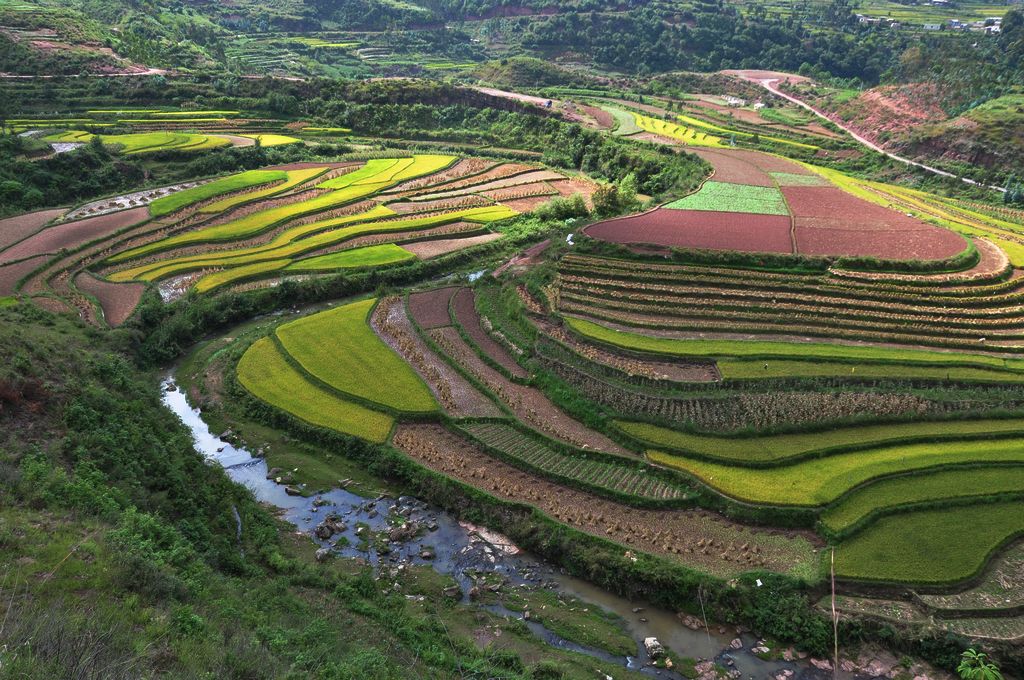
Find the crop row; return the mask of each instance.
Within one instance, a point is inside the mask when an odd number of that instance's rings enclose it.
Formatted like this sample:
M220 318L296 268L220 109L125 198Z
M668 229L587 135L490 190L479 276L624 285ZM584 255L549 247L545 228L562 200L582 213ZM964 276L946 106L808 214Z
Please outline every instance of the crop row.
M749 503L790 506L821 506L829 504L859 485L881 477L948 466L995 464L1024 464L1024 438L1010 438L990 441L958 441L882 446L871 449L804 460L788 465L766 468L752 468L720 463L652 450L647 455L652 461L687 473L727 496Z
M575 366L544 359L541 364L587 398L625 417L637 417L718 433L803 426L831 421L845 421L854 418L941 415L963 409L963 405L957 402L932 401L907 393L868 391L796 391L782 390L747 392L726 391L704 396L658 396L592 376ZM660 441L639 436L629 431L635 438L649 441L651 446L668 447Z
M798 459L904 443L949 441L1016 436L1024 436L1024 419L1000 419L963 420L930 422L925 421L844 427L818 432L747 437L726 437L704 434L695 434L644 423L615 421L616 427L651 447L674 451L728 464L770 466L789 463Z
M893 378L901 378L900 371L905 367L938 369L933 374L940 379L949 371L962 368L987 369L1019 376L1024 369L1024 359L1005 359L989 355L958 353L876 346L844 345L808 342L750 341L663 338L616 330L584 319L569 317L565 320L571 329L589 339L624 349L644 353L683 357L712 357L717 358L724 377L731 377L725 371L721 359L727 357L748 360L755 359L768 364L780 360L784 362L818 362L846 364L848 375L855 375L857 370L866 364L875 363L886 366ZM770 373L767 366L764 372L767 378Z
M902 335L909 338L908 344L926 344L961 347L981 351L986 343L1000 345L1019 344L1024 337L1024 316L1016 322L1012 319L970 323L958 320L920 318L916 319L900 315L831 315L827 309L775 310L766 306L726 305L711 306L696 304L684 299L675 304L660 298L633 298L618 294L613 297L598 297L569 290L562 290L560 306L561 310L608 318L631 325L670 329L703 328L721 328L728 332L768 332L866 340L877 338L900 342L896 338Z
M641 313L649 308L654 315L686 316L771 322L778 317L789 323L804 326L818 325L839 330L845 326L861 329L872 328L898 330L914 328L916 332L940 332L946 336L962 335L976 339L981 331L996 334L1020 330L1024 325L1024 309L1004 310L1007 314L980 317L922 311L910 313L880 309L876 311L852 309L841 306L802 304L766 299L715 296L713 291L691 295L673 293L638 295L637 291L609 290L573 282L562 285L561 298L588 305Z
M497 450L534 468L549 474L579 481L589 485L613 490L624 494L662 500L675 499L683 496L683 491L676 487L634 465L618 464L580 455L571 455L558 450L508 424L483 422L460 425L461 429L486 446Z
M912 296L901 302L893 300L885 301L843 296L841 291L809 291L758 287L754 281L733 285L722 285L718 281L697 279L692 282L671 284L659 283L640 283L594 276L562 273L559 278L560 284L566 287L582 287L590 291L602 291L607 295L629 295L636 297L639 292L646 297L664 296L668 301L674 297L699 298L702 302L713 301L724 303L770 305L774 308L793 308L799 310L812 308L827 309L834 313L865 312L871 314L888 313L957 319L962 318L966 320L1024 316L1024 305L1018 304L981 308L961 303L952 306L947 299L942 305L920 304Z
M357 201L416 173L430 173L451 162L454 158L447 156L419 156L409 159L382 159L369 161L360 169L326 181L318 186L322 192L306 200L261 210L225 223L177 235L120 253L110 260L116 262L189 244L225 242L247 238L264 232L289 220L321 212ZM309 179L322 173L323 169L305 170Z
M1024 304L1023 279L1013 278L990 285L980 284L951 289L923 288L919 286L897 286L882 282L865 282L822 274L773 274L751 270L724 271L712 268L676 266L666 270L659 269L652 263L635 263L641 268L636 271L609 265L609 259L590 262L567 258L559 264L560 275L583 277L605 282L605 285L616 285L640 289L660 287L670 289L705 285L732 291L756 291L763 294L818 296L846 300L851 304L876 303L909 305L914 307L983 306L1005 306Z
M924 345L977 352L989 349L994 351L1019 352L1022 345L1010 341L1019 339L1012 336L998 336L982 339L975 335L960 339L952 337L952 333L927 334L923 329L906 329L902 332L890 332L886 329L842 329L838 331L827 326L821 329L806 325L790 325L758 321L746 323L735 320L722 320L716 316L709 319L678 317L657 317L608 309L604 306L581 305L569 300L560 304L561 311L642 330L668 331L689 333L694 332L742 333L763 335L810 336L824 341L833 340L860 341L870 343L882 343L912 347Z
M832 275L826 267L826 262L813 260L800 264L801 269L778 271L750 268L695 264L670 264L639 259L581 255L569 255L559 264L562 270L584 273L599 271L604 275L637 281L662 281L666 283L691 280L698 276L703 280L714 278L766 288L789 288L793 286L827 286L834 294L837 290L852 291L849 295L866 296L877 295L883 298L902 295L938 300L945 300L966 297L999 296L1024 288L1024 281L996 271L991 278L944 286L938 285L923 286L897 280L862 280Z

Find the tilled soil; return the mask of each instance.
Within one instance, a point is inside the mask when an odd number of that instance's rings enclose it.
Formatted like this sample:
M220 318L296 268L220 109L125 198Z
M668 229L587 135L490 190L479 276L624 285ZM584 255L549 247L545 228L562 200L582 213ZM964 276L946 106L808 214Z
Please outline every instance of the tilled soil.
M791 222L789 216L707 211L657 209L640 215L603 221L585 228L586 234L596 239L619 243L651 244L669 247L757 252L792 253Z
M104 318L109 326L117 327L124 323L132 314L146 288L145 284L139 283L113 283L96 279L87 273L81 273L75 279L75 284L80 290L97 298L103 311Z
M434 239L401 245L403 249L412 253L421 259L428 259L475 246L488 243L501 238L501 233L489 233L464 238L446 239Z
M72 249L91 241L144 221L150 216L146 206L133 209L65 223L44 229L0 253L0 262L8 262L44 253L55 253L62 249Z
M589 360L632 375L637 375L660 380L669 380L683 382L710 382L718 380L720 376L714 362L687 362L671 363L624 356L610 352L598 346L583 342L562 328L547 321L536 321L542 332Z
M410 313L418 325L424 329L431 329L453 325L449 312L449 302L458 289L454 287L448 287L428 291L411 293L408 302Z
M753 163L748 159L726 150L714 150L702 148L694 148L693 153L710 163L714 169L714 173L712 177L715 181L765 187L774 187L774 181L766 171Z
M18 281L30 274L30 273L43 265L48 259L48 255L39 255L14 263L0 266L0 296L6 295L10 295L16 292L15 287Z
M741 525L711 513L697 510L648 510L629 507L591 494L555 484L539 476L524 472L489 456L470 442L437 425L402 424L392 440L397 447L425 466L504 499L532 505L551 517L577 529L637 550L662 556L694 568L727 578L755 569L766 569L787 573L812 571L817 561L815 551L816 539L809 533L766 530Z
M465 331L486 356L517 378L525 379L529 377L527 372L521 367L507 349L492 338L482 325L482 320L475 307L474 301L475 297L472 289L462 288L455 295L453 308L456 321Z
M428 347L412 326L400 297L383 298L377 306L371 319L371 326L380 338L402 357L423 379L446 412L453 417L499 417L503 414L494 403Z
M520 421L554 438L578 447L598 450L623 455L634 456L602 434L592 430L565 414L538 389L514 383L502 374L485 363L463 339L453 326L431 330L430 335L436 345L471 375L482 383L515 414Z
M60 217L65 213L65 209L57 209L43 210L19 215L0 220L0 251L36 232L49 222Z

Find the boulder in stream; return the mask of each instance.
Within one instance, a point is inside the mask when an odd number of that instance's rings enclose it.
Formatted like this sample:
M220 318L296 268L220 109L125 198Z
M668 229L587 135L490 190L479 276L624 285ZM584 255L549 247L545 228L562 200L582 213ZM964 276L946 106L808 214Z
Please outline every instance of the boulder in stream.
M651 659L658 659L665 655L665 648L656 637L646 637L643 642L645 650Z

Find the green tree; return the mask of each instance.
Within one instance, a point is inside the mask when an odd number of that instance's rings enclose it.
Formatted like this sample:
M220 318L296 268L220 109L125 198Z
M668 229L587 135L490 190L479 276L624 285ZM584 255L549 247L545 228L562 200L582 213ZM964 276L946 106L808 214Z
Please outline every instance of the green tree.
M999 669L998 665L988 660L987 655L972 648L963 653L961 662L957 670L963 680L1003 680L1003 676Z

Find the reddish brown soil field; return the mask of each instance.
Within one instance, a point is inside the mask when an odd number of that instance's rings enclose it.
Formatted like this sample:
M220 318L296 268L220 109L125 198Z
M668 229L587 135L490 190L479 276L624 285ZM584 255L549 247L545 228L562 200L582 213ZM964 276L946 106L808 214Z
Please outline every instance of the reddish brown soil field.
M424 380L447 413L456 417L501 417L501 412L496 405L432 350L415 331L400 297L384 298L377 306L371 319L371 327L390 347L403 357Z
M146 285L142 283L114 283L99 280L86 273L81 273L75 279L75 284L80 290L97 298L103 311L104 318L109 326L117 327L124 323L131 315L146 289Z
M951 258L965 249L966 243L962 237L950 231L936 227L931 231L889 231L806 228L797 226L796 237L798 252L807 255L845 255L907 260L930 260Z
M475 246L488 243L501 238L501 233L489 233L458 239L434 239L401 245L403 249L412 253L421 259L427 259L454 252Z
M0 251L36 232L47 223L65 213L66 209L52 209L28 213L0 220Z
M964 250L966 244L964 239L951 231L924 222L896 211L863 200L834 187L784 187L782 190L795 217L798 252L811 255L845 255L868 256L890 259L942 259L951 257Z
M774 181L767 172L733 152L696 148L691 151L710 163L714 169L714 173L712 177L715 181L766 187L774 186Z
M598 187L595 183L581 179L575 178L569 178L561 180L548 182L554 188L563 196L570 196L578 193L584 196L589 202L591 197Z
M411 316L419 326L425 329L432 329L452 325L449 313L449 302L458 289L454 287L447 287L424 292L410 293L408 303Z
M600 222L586 228L585 232L591 237L617 243L643 243L672 247L696 249L731 250L754 252L791 253L790 218L786 216L720 212L657 209L644 214Z
M514 413L518 420L548 436L581 448L587 448L634 457L632 453L627 451L604 435L589 428L564 413L538 389L513 382L484 362L453 326L431 330L429 335L441 350L481 383Z
M394 437L395 445L421 464L501 498L534 506L554 519L596 536L637 550L659 555L722 577L730 577L751 569L764 568L785 572L816 559L811 548L817 541L808 534L786 533L744 526L708 512L696 510L645 510L618 504L598 496L555 484L539 476L524 472L489 456L469 441L437 425L400 425Z
M614 125L614 117L609 113L597 107L586 105L580 105L580 109L593 118L597 124L601 129L611 129Z
M44 255L40 255L35 257L29 258L16 263L0 266L0 295L10 295L16 292L15 287L19 280L30 274L31 272L40 267L48 260L48 256Z
M45 229L18 243L0 254L0 260L8 262L43 253L54 253L64 248L71 249L103 236L111 234L117 231L146 220L150 214L147 206L66 223Z
M71 306L60 299L42 295L38 295L31 298L31 301L38 306L46 310L56 314L77 314L76 310Z
M795 174L809 175L813 173L802 166L787 159L767 153L742 149L726 150L725 153L750 163L765 172L785 172Z
M866 225L879 224L906 229L920 229L922 225L926 227L930 226L918 220L876 204L866 201L833 186L789 186L781 188L793 215L799 218L819 218L840 219L850 228L862 224Z
M527 372L519 365L507 349L493 338L483 327L481 318L476 310L474 301L475 297L472 289L462 288L455 294L453 308L456 321L463 329L477 347L489 358L513 376L524 379L529 377Z

